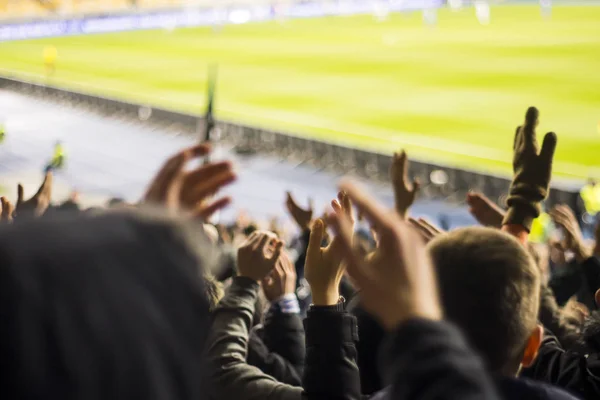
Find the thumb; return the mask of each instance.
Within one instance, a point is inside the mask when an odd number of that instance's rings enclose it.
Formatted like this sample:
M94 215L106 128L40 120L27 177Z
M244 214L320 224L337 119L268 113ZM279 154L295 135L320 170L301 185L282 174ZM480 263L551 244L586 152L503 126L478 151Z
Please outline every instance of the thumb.
M325 226L323 220L319 218L314 221L309 238L309 241L307 251L307 257L314 257L320 252L322 240L324 235Z
M540 154L540 158L545 161L546 164L551 165L554 155L557 144L557 136L554 132L550 132L545 135L543 142L542 147Z
M24 201L24 189L22 185L22 184L19 183L17 188L18 190L17 196L18 195L17 201L17 205L19 205L23 203Z
M413 181L413 188L412 192L413 196L416 195L420 188L420 180L417 178L416 177Z

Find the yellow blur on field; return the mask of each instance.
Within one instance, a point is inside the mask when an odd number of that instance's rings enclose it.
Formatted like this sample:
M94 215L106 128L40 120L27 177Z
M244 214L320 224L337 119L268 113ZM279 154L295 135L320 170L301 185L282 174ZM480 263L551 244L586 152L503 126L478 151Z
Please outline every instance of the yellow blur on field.
M46 46L43 51L43 56L45 64L54 64L57 58L58 54L56 47L52 46Z

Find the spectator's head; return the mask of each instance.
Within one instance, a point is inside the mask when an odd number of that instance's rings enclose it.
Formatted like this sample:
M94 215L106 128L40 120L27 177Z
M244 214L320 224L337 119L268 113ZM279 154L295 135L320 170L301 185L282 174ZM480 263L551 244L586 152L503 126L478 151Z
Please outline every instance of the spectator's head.
M429 248L437 273L442 304L445 311L446 318L455 323L464 331L469 341L483 356L492 372L508 375L515 375L521 366L529 366L534 360L542 338L542 328L537 325L540 289L540 272L526 249L512 236L491 228L472 227L458 230L441 236L430 243Z
M198 226L157 216L113 213L92 217L79 217L67 213L44 219L0 227L0 313L2 320L0 327L0 366L3 372L0 378L0 398L123 399L129 398L160 399L203 399L204 389L198 378L202 374L204 342L209 328L209 297L214 290L200 278L214 258L215 249L208 246Z

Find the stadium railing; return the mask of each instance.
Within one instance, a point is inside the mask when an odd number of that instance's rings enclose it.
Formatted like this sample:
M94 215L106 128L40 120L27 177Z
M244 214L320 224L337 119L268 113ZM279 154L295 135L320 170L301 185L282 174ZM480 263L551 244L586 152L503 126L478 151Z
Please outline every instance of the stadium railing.
M233 146L239 155L266 154L313 167L342 174L350 173L366 178L371 181L385 183L389 182L388 173L391 162L391 155L367 150L347 147L334 143L302 137L291 133L244 125L233 122L219 121L212 137L216 141L223 141ZM51 99L67 106L87 108L111 117L153 125L164 128L174 129L183 133L200 137L204 124L202 116L189 114L92 95L7 77L0 77L0 89L13 90L23 94ZM505 203L505 197L510 183L509 176L499 176L416 160L412 160L410 173L421 181L421 198L428 200L441 200L456 204L463 204L468 192L474 190L482 192L499 204ZM546 205L567 204L578 212L582 212L578 201L580 185L555 180Z

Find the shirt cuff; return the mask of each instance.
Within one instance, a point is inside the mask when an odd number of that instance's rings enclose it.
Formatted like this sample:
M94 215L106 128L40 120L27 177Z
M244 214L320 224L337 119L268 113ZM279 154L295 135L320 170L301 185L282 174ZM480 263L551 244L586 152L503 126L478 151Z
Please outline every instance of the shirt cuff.
M271 310L274 311L276 310L282 313L287 314L300 314L300 308L298 300L294 293L286 293L278 299L274 301L271 306Z

